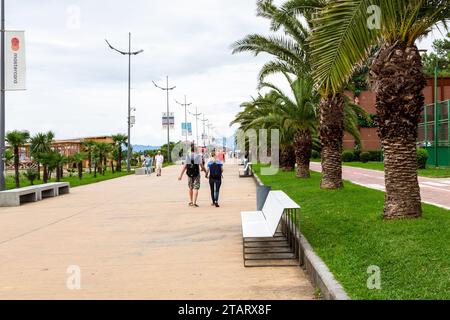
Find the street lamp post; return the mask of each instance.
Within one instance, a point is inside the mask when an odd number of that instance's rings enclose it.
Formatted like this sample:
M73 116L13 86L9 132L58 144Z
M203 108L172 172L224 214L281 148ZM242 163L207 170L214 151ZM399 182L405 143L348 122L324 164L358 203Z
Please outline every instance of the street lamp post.
M143 52L143 50L132 52L131 49L131 33L129 33L129 45L128 52L121 51L115 48L106 40L105 40L109 47L113 50L123 55L128 55L128 135L127 158L127 172L130 173L131 169L131 155L132 151L131 140L131 55L137 55Z
M196 109L195 113L188 112L193 116L195 116L196 120L196 135L197 147L199 144L199 139L198 128L198 124L199 116L203 114L202 113L198 113L198 110L196 106L195 111Z
M167 121L168 119L167 128L167 160L170 164L171 160L170 153L170 131L169 112L170 114L169 105L169 91L174 90L176 87L177 86L169 87L169 78L167 75L166 80L166 86L165 88L158 86L153 80L153 84L158 88L162 90L166 91L167 95Z
M210 135L210 131L213 127L212 123L208 123L207 127L208 129L208 144L211 144L211 140L210 137L211 139Z
M203 121L202 119L203 125L203 132L202 136L203 140L203 146L206 147L205 134L206 136L206 130L205 125L206 127L206 122L210 121L207 119L205 119L205 114L203 114Z
M438 148L439 140L439 116L438 91L439 69L439 61L436 59L434 74L434 84L435 82L434 91L434 118L435 122L434 129L434 142L435 148L434 152L435 162L435 166L438 167L439 165L439 152Z
M191 103L187 103L187 98L185 94L184 98L185 102L183 103L179 103L181 102L176 101L176 103L184 107L185 109L185 141L187 144L188 140L188 134L187 117L187 107L193 104Z
M0 87L0 144L0 189L1 191L5 190L5 153L6 149L5 144L5 4L4 0L1 0L1 40L0 51L1 59L0 66L1 70L0 81L1 82Z

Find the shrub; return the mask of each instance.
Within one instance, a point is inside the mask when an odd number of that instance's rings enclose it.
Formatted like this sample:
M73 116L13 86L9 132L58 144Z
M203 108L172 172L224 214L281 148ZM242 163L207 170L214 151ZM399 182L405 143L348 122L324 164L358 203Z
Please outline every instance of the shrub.
M353 161L360 161L360 157L362 150L361 151L361 147L359 144L354 147L354 157Z
M370 157L371 157L369 152L365 152L361 153L360 157L360 161L364 163L368 163L370 161Z
M320 159L320 153L318 151L314 150L312 150L312 157L310 158L315 159Z
M31 185L34 185L34 181L38 178L38 174L37 170L33 169L28 169L23 175L28 179Z
M429 156L427 150L423 149L417 149L417 154L418 168L421 169L426 169L427 164Z
M350 162L354 161L354 152L352 151L344 151L342 155L342 161L345 162Z
M368 161L381 162L382 160L382 151L378 150L376 151L368 151L370 155L370 160Z

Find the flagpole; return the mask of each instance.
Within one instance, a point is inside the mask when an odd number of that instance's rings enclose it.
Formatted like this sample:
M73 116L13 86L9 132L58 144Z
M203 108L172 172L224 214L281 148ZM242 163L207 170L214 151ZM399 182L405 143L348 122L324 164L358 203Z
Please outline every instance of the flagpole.
M0 189L1 191L5 190L5 150L6 152L5 143L5 1L1 0L1 24L0 51L1 59L0 66L1 70L0 81L0 174Z

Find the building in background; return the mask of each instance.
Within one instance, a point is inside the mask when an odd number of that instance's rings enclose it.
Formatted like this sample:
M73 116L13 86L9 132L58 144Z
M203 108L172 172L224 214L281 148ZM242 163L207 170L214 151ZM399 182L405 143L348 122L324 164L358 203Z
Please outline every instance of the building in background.
M360 130L362 143L361 149L364 151L381 151L381 144L378 136L376 127L366 126L360 126ZM366 110L369 115L376 115L376 110L375 106L376 102L376 97L374 91L362 91L357 100L358 104ZM438 85L438 101L443 101L450 100L450 77L439 78ZM427 81L427 85L424 91L425 101L425 105L429 105L434 104L434 79L430 77ZM344 150L353 150L355 146L355 141L347 132L344 137ZM353 93L347 92L348 95L353 98ZM447 114L443 116L448 116Z
M82 147L83 143L89 141L109 143L113 143L112 137L108 136L96 136L94 137L89 137L73 139L55 140L52 142L52 146L53 150L57 151L64 156L69 157L79 152L83 151ZM21 166L24 169L29 168L33 163L31 158L30 145L31 144L27 144L19 150L20 154L20 158ZM86 160L84 164L86 166L87 162Z

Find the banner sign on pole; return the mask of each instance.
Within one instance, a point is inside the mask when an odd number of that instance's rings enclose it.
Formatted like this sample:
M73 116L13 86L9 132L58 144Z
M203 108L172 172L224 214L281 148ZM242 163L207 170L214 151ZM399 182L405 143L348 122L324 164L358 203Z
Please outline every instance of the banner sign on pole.
M25 44L25 39L23 31L5 31L5 90L8 91L22 90L26 90L26 67Z
M168 127L169 125L170 129L174 129L175 123L175 116L173 112L169 113L169 115L167 115L167 112L164 112L162 118L162 124L164 129L167 129L167 125Z
M186 131L188 136L192 136L192 123L182 123L182 135L185 136L186 136Z

